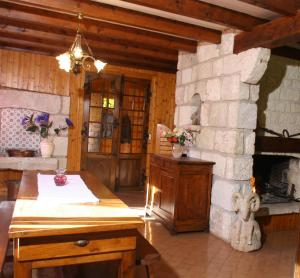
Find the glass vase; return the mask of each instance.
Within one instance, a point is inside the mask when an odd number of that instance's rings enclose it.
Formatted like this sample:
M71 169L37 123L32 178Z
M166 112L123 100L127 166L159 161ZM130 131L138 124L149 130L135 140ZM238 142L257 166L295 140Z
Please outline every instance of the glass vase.
M67 175L66 177L65 172L66 170L64 169L60 169L56 170L56 175L54 177L54 181L57 187L58 186L64 186L67 182Z
M180 158L182 155L183 150L181 145L179 144L173 144L172 149L172 154L174 158Z

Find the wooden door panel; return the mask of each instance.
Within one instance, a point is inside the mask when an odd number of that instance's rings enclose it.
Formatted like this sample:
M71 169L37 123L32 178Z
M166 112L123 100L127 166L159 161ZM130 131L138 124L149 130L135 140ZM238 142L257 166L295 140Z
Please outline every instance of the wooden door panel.
M120 138L119 157L120 159L119 168L118 189L123 190L121 189L143 190L144 186L143 181L145 176L146 160L146 146L145 133L147 133L148 127L148 96L150 85L150 81L125 77L123 82L124 88L122 91L120 103ZM126 160L121 158L126 155Z
M174 196L175 191L174 191L176 179L173 177L164 172L162 172L161 175L160 188L161 192L160 197L160 209L167 213L171 215L173 215L174 207Z
M209 196L208 195L208 184L210 184L210 175L183 175L180 179L180 186L178 194L177 207L177 214L178 220L195 219L203 218L206 219L207 217L207 210L208 204L207 204Z
M128 190L137 188L136 187L137 184L138 186L141 182L141 159L120 159L119 162L119 179L120 189L128 189Z
M89 172L90 172L98 178L101 182L107 186L112 190L114 190L115 182L116 162L116 158L110 157L91 155L87 155L87 159L86 166Z

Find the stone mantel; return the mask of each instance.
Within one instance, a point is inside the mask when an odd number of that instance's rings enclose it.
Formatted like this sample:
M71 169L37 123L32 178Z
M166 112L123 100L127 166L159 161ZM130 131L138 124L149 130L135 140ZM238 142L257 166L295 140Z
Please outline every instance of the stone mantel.
M0 169L4 169L23 170L56 170L58 167L58 160L57 158L53 158L31 157L0 157Z

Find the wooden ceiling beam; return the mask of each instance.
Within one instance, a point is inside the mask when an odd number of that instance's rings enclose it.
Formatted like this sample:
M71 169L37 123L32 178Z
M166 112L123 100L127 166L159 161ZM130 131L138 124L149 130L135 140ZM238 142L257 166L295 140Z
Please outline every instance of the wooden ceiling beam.
M239 12L228 9L208 3L196 0L182 0L178 1L170 0L123 0L123 1L140 5L180 15L224 25L228 27L235 28L242 30L247 31L251 30L254 26L265 23L266 21L262 19L258 18Z
M298 0L238 0L242 2L243 2L260 7L283 15L294 15L296 14L298 9L300 9L300 1Z
M34 35L30 35L22 33L15 33L0 29L0 37L4 38L8 38L12 39L19 40L46 45L54 45L61 48L60 49L64 52L68 50L72 42L61 40L54 39L52 38L38 37ZM177 61L175 60L171 61L155 57L151 57L139 54L131 54L124 52L116 51L112 49L95 47L93 49L93 53L103 57L109 56L113 57L114 56L121 56L130 57L134 61L142 61L155 63L158 65L169 65L172 67L176 67Z
M36 0L10 0L11 3L25 4L70 14L70 13L75 15L81 13L86 17L92 18L101 21L106 21L118 24L122 24L137 28L140 28L172 35L199 41L201 40L213 43L220 43L221 37L221 33L218 31L177 21L164 18L130 10L105 4L102 4L87 0L42 0L44 1Z
M288 58L295 60L300 60L300 49L292 47L284 46L282 47L272 49L271 54L283 57Z
M66 50L70 48L75 38L66 36L48 33L24 28L20 28L11 26L0 26L0 36L14 38L21 38L25 40L44 43L45 42L52 44L58 44L64 46ZM178 58L177 53L173 54L163 53L152 50L143 49L127 46L129 47L116 44L109 44L97 41L90 40L88 41L90 48L91 46L92 51L105 51L103 52L110 51L117 52L122 55L131 56L133 55L139 57L146 58L150 58L158 61L159 60L165 62L177 62Z
M88 19L84 19L81 25L81 29L87 38L109 43L114 43L121 44L125 46L133 46L138 48L151 49L157 51L158 47L161 52L170 53L177 53L177 50L181 50L189 52L195 52L197 47L197 42L192 40L184 39L137 29ZM8 24L20 27L30 28L41 31L67 35L71 36L75 36L78 24L77 19L73 16L44 10L39 8L35 8L9 3L5 1L0 1L0 24Z
M239 53L248 49L258 47L262 47L273 48L295 43L300 41L300 10L295 16L289 16L276 19L268 23L261 25L255 27L252 31L248 32L243 32L235 36L234 49L234 53Z
M153 68L153 70L157 70L169 72L176 72L176 64L163 63L151 60L140 59L132 57L128 57L124 55L115 54L111 53L102 53L94 52L95 57L109 64L128 65L129 63L138 66L150 68ZM4 48L5 47L16 48L28 51L36 51L43 52L47 53L52 56L55 56L65 51L65 47L58 45L53 45L45 43L30 42L26 40L13 38L9 38L0 36L0 47Z

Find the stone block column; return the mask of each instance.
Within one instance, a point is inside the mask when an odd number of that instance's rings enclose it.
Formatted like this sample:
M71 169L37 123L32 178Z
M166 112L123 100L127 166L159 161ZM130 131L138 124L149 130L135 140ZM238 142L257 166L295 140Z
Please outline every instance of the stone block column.
M230 241L231 226L235 217L231 204L231 197L234 192L240 191L242 187L248 185L252 172L255 136L254 131L257 120L257 103L259 92L258 82L266 70L268 61L270 57L270 50L261 48L251 49L237 55L233 54L234 32L223 33L221 45L199 43L196 54L179 53L176 94L176 109L174 121L176 126L186 126L192 124L190 117L193 112L200 108L200 133L196 135L195 146L190 152L190 156L216 162L214 170L210 215L210 232L226 241ZM200 95L200 103L194 103L195 95Z

